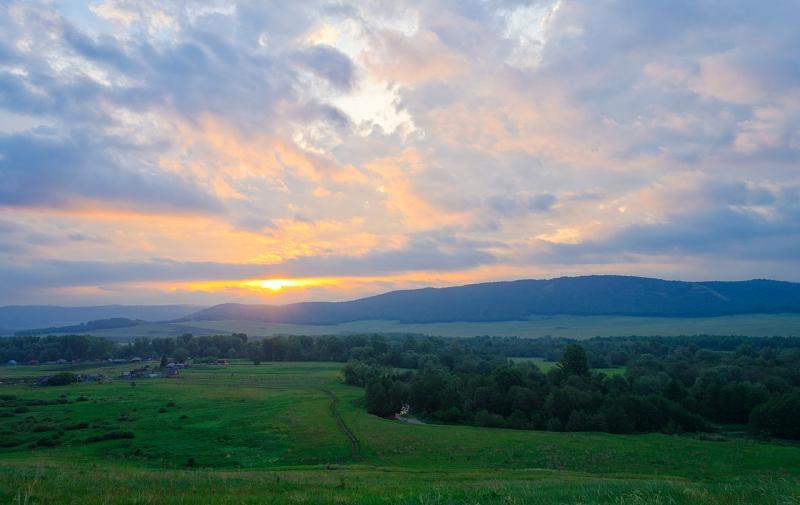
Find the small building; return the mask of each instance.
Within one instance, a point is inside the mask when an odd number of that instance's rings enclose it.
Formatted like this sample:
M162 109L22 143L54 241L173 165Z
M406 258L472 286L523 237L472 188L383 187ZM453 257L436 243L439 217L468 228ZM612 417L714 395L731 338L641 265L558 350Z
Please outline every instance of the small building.
M227 365L228 364L228 360L226 359L217 359L215 362L215 364L223 365Z

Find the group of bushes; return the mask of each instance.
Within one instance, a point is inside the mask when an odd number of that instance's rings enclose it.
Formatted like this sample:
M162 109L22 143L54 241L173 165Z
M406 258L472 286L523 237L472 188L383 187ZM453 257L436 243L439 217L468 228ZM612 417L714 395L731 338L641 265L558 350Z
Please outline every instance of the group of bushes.
M30 407L54 405L68 402L66 395L61 395L57 398L52 400L38 399L28 399L10 394L2 394L0 398L0 413L11 413L10 417L21 416L17 419L9 420L9 429L0 432L0 448L12 448L27 444L28 449L54 447L67 443L93 443L114 440L134 439L134 434L129 431L119 431L114 424L101 420L90 423L86 421L71 421L67 419L58 420L47 414L34 415ZM103 434L81 438L75 438L76 434L67 437L68 432L77 432L88 429L101 430L111 430ZM87 396L79 396L74 400L79 402L88 401Z
M85 443L94 443L103 441L116 440L131 439L135 438L134 433L129 431L116 431L110 432L101 435L89 437L85 439Z

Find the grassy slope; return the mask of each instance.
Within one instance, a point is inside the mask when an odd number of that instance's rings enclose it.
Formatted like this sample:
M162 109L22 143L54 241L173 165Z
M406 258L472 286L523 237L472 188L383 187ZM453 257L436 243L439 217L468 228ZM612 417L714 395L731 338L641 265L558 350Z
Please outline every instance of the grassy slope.
M140 336L173 336L188 332L196 335L231 332L243 332L249 335L303 334L312 335L327 334L380 333L414 333L444 336L471 336L482 335L540 337L545 335L579 338L590 338L594 336L616 336L629 335L662 336L704 334L714 335L787 336L800 336L800 314L754 314L699 318L670 318L595 316L532 316L526 321L486 322L462 322L419 324L401 324L395 321L360 321L335 325L303 325L267 323L255 321L197 321L177 324L157 323L147 323L136 327L94 331L93 334L119 340L125 340Z
M370 416L355 404L364 391L338 382L339 364L305 363L195 367L179 380L140 380L134 388L123 381L52 388L0 385L0 393L54 400L65 393L69 403L30 407L30 412L0 419L0 438L19 437L25 444L0 450L0 503L576 503L794 503L800 500L800 448L793 445L764 444L744 439L713 442L666 435L618 436L603 434L566 434L433 425L409 425ZM32 432L31 427L63 426L80 421L106 425L64 432L61 447L29 449L26 444L55 432ZM337 412L358 441L360 457L354 461L350 443L332 415L328 390L339 398ZM136 439L80 444L85 438L116 430L134 431ZM2 367L0 377L43 372L44 367ZM198 468L187 468L188 457L194 457ZM89 401L74 401L83 394Z

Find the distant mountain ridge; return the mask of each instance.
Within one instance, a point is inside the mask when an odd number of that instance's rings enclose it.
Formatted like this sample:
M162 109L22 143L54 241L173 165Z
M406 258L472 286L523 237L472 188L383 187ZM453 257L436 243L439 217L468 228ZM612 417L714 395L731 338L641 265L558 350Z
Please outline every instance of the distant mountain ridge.
M214 306L185 317L183 321L226 320L253 320L278 323L311 324L323 325L373 319L397 320L403 323L422 323L464 321L499 321L522 320L533 314L550 315L559 314L682 317L695 317L753 313L800 313L800 283L769 280L689 282L626 276L597 275L577 277L565 277L543 280L523 280L485 283L443 288L429 288L395 291L345 302L308 302L280 305L223 304Z
M0 334L6 334L21 330L36 328L69 326L102 319L123 318L150 321L160 321L178 319L194 313L204 307L199 305L175 305L110 305L79 307L70 307L39 305L32 305L28 306L20 305L0 306Z
M136 326L143 321L124 318L110 318L98 320L90 321L76 325L53 327L49 327L21 330L14 332L14 336L26 336L47 335L57 333L68 333L81 334L99 330L123 328Z

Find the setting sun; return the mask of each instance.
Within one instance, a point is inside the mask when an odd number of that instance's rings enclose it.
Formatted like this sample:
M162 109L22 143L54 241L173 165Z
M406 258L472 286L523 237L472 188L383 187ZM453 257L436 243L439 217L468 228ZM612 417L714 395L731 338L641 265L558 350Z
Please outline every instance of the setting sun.
M264 279L262 280L256 280L246 281L241 284L243 287L269 290L277 292L290 287L302 287L317 286L326 283L324 280L318 279Z

